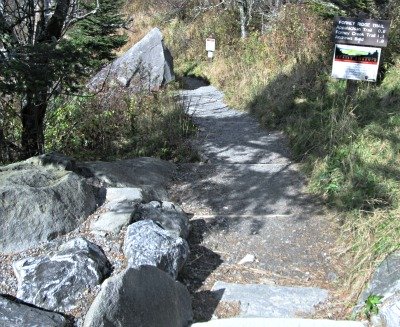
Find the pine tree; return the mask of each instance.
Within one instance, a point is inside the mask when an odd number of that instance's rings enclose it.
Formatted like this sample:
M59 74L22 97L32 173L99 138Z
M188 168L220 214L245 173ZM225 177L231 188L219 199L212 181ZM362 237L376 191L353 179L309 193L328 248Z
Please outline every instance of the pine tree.
M21 137L21 159L42 153L44 144L44 123L49 101L61 92L77 92L84 78L106 62L114 57L113 50L123 45L127 39L116 31L125 23L118 11L121 5L121 1L99 0L92 4L79 0L0 0L0 95L20 100L20 117L22 125Z

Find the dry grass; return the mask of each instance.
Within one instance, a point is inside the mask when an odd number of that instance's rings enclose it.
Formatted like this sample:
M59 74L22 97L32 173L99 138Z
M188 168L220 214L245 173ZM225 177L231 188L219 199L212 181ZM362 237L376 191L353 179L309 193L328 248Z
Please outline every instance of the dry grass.
M358 90L352 99L346 99L345 92L346 84L342 81L334 81L329 77L332 57L330 35L332 21L324 19L308 6L288 5L275 18L268 33L264 35L254 32L245 40L240 40L236 17L227 11L209 11L191 20L172 19L162 26L167 45L172 48L178 73L203 76L224 91L227 101L231 106L252 111L267 128L284 129L289 136L296 159L302 160L311 179L312 190L325 199L327 204L343 221L342 240L338 246L338 252L347 258L347 277L338 288L337 298L338 306L342 308L344 302L350 308L376 265L389 253L400 248L399 204L400 196L400 142L398 136L400 132L400 118L398 112L400 101L400 61L396 61L394 56L398 51L400 37L396 31L400 19L394 15L392 35L392 41L386 53L388 71L381 85L359 84ZM214 61L208 63L204 49L204 40L212 33L218 42ZM343 317L348 315L349 311L339 309L331 314Z

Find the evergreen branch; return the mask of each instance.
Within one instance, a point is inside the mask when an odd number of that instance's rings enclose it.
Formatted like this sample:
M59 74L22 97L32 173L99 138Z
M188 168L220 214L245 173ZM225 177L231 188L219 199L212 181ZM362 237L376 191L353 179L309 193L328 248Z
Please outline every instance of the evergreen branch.
M77 23L75 22L79 21L83 20L92 15L96 14L99 9L100 9L100 5L99 0L96 0L96 7L92 10L80 16L76 16L74 17L68 22L69 26L72 24Z

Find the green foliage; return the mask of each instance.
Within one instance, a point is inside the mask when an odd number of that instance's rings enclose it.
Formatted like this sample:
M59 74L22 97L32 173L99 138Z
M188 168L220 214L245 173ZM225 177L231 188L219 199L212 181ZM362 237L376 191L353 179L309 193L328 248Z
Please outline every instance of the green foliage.
M54 105L48 116L46 134L46 150L61 152L82 159L89 160L98 159L109 160L122 157L143 156L152 156L179 161L180 160L196 160L196 154L192 151L187 139L195 131L194 127L185 111L184 104L179 104L171 93L164 91L158 94L143 94L131 95L121 88L94 96L78 97L70 97L61 102L60 98Z
M123 34L118 33L118 29L124 25L124 20L118 10L125 3L121 0L114 1L106 0L100 0L100 7L97 13L78 23L69 33L69 41L74 49L79 52L77 55L78 62L81 66L88 67L92 69L97 69L111 60L115 58L115 53L112 51L119 48L125 44L127 40L127 36ZM87 4L83 2L83 7L87 10L93 10L95 3Z
M165 27L165 42L171 50L175 57L174 63L177 73L184 74L192 74L205 77L204 66L207 65L207 53L205 50L205 39L211 36L215 38L217 46L216 56L220 56L224 55L225 51L232 52L231 46L235 45L237 40L240 36L239 26L236 22L235 13L230 10L218 10L216 14L211 12L206 12L202 15L196 16L189 25L186 21L175 19L168 22Z
M14 106L19 101L21 125L21 134L18 141L6 139L0 143L13 144L15 149L19 149L21 159L43 152L43 137L44 121L49 101L61 93L77 92L85 77L114 56L113 50L125 43L125 37L117 34L117 29L124 23L117 11L122 1L99 0L100 7L95 10L95 1L91 6L87 2L81 1L73 4L65 0L58 0L54 2L54 11L45 12L44 6L39 2L36 7L27 0L11 0L4 3L0 17L0 95L9 103L1 103L6 107Z
M372 294L368 296L368 297L365 301L364 312L368 319L369 317L370 319L371 315L375 315L378 314L379 311L378 306L381 302L381 300L383 297L383 296Z

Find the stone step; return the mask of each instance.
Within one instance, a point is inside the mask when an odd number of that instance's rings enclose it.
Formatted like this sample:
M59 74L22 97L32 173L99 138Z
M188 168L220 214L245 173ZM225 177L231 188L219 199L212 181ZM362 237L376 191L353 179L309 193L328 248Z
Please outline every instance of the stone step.
M197 323L190 325L193 327L366 327L368 326L367 322L355 321L346 321L324 320L318 319L314 320L310 319L290 318L232 318L228 319L223 319L213 320L206 322L201 323Z
M324 289L312 287L298 287L276 286L257 284L236 284L217 281L211 290L220 296L220 302L234 302L239 303L240 309L239 317L251 317L280 318L291 318L302 317L313 314L317 305L321 304L327 301L330 293Z

